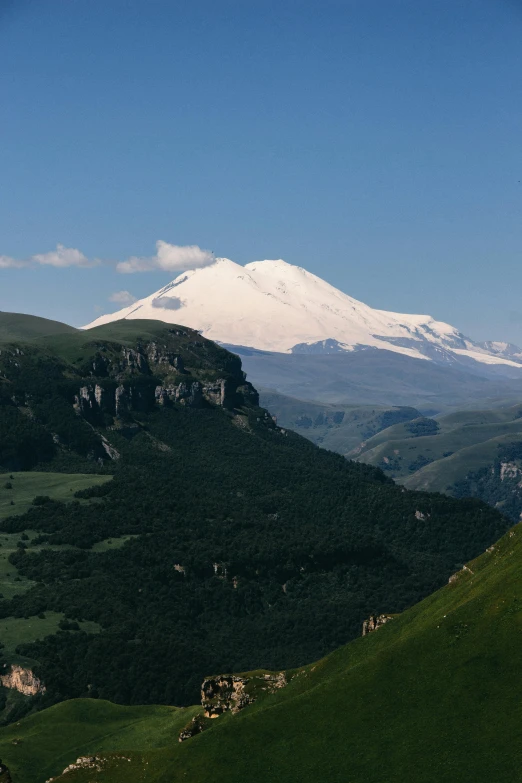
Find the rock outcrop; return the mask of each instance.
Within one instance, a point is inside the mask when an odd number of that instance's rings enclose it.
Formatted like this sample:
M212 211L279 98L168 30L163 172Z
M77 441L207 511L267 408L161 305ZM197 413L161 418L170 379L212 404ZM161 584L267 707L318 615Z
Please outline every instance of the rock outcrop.
M377 630L385 624L390 621L394 619L393 615L380 614L382 615L371 615L368 619L363 622L362 631L362 636Z
M204 709L204 716L208 718L215 718L227 711L237 713L256 700L256 694L258 690L272 693L288 684L284 671L276 674L270 673L248 677L243 677L235 675L224 675L204 680L201 692L202 705Z
M86 756L77 758L76 762L69 765L63 770L62 774L66 774L81 769L95 770L97 772L101 772L103 767L103 759L96 756Z
M512 461L504 461L500 463L500 481L503 482L507 479L514 479L518 478L522 476L522 469L516 462Z
M61 774L64 775L80 770L88 770L97 773L102 772L109 759L105 757L93 755L95 756L88 756L78 757L76 761L68 765ZM123 760L131 763L131 758L124 755L112 755L111 759ZM57 778L51 777L44 782L46 783L51 783Z
M185 741L200 733L204 730L203 719L201 715L195 715L191 720L187 726L180 732L178 739L179 743Z
M45 686L34 674L31 669L25 668L18 665L12 665L10 671L6 674L0 676L0 681L3 687L13 689L27 696L33 696L46 691Z
M202 689L202 704L205 709L205 717L211 718L215 718L227 711L236 713L252 702L253 700L245 689L250 679L237 676L222 676L214 678L208 679L203 682Z

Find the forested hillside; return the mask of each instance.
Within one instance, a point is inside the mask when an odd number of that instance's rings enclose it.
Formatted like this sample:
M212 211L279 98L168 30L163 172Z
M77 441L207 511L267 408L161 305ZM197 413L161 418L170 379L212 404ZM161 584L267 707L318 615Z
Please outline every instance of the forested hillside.
M459 501L440 495L408 492L392 483L379 469L349 461L275 425L270 415L258 405L256 391L245 381L238 358L185 328L136 321L93 330L1 345L0 364L10 446L2 458L4 468L22 467L113 475L113 480L78 494L77 500L66 504L41 495L29 511L0 521L0 531L20 541L8 561L23 581L16 596L0 600L0 617L29 623L33 635L15 649L48 688L30 703L41 706L73 696L101 697L128 704L152 703L187 704L197 700L201 680L207 673L265 667L286 668L312 661L359 634L362 621L370 612L399 612L443 584L451 573L498 538L509 525L503 515L476 500ZM24 423L29 425L28 442L44 444L33 462L19 446ZM56 634L38 633L38 624L51 613L64 618ZM97 633L85 631L84 622L96 623Z

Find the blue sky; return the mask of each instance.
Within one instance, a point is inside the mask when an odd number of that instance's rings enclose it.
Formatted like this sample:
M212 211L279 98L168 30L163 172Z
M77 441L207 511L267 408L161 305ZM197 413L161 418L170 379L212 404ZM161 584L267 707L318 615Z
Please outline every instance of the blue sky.
M63 245L104 263L61 266L34 261L20 268L0 268L0 309L30 312L79 324L117 307L107 299L123 288L139 298L163 286L174 274L161 270L122 275L115 264L133 256L153 256L158 239L177 245L197 245L241 263L279 256L304 267L374 307L407 312L428 312L477 338L522 341L522 0L235 0L0 0L0 257L22 262Z

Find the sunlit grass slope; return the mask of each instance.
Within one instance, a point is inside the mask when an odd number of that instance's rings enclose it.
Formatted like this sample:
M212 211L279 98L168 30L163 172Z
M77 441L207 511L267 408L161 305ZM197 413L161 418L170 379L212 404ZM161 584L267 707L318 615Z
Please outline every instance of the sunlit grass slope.
M121 783L130 779L160 783L206 783L209 779L231 783L265 783L274 779L282 783L450 783L499 783L520 780L522 757L522 527L516 527L492 549L468 565L453 582L368 637L358 639L318 663L302 670L285 689L236 715L217 719L209 730L184 743L170 742L162 751L132 753L130 762L109 755L99 771L83 770L68 774L64 780ZM7 744L0 745L0 754L8 764L15 756ZM38 716L52 732L53 712ZM72 748L61 757L70 762L75 754ZM27 721L17 731L25 736Z
M180 709L166 706L124 707L100 700L70 700L27 718L20 723L0 729L0 758L8 764L12 779L18 783L42 783L50 777L62 772L65 767L79 756L122 749L148 750L176 743L180 731L190 720L199 708Z

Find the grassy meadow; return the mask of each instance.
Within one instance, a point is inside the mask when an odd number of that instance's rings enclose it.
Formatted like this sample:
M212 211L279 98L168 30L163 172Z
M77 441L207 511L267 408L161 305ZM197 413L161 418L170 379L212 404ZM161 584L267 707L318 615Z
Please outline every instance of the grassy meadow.
M112 477L89 474L73 474L46 472L26 472L0 473L0 519L17 514L23 514L31 508L33 499L37 496L48 496L55 500L66 502L74 499L74 492L104 483Z

